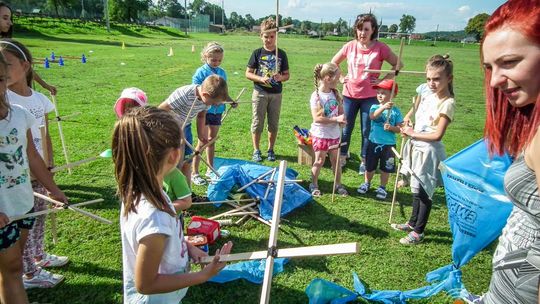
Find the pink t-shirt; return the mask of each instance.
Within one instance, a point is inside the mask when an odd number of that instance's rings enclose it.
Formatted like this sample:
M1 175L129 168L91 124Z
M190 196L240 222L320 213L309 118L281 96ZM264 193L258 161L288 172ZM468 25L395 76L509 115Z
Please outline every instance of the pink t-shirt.
M369 78L378 78L380 74L364 73L363 69L381 69L383 62L390 56L391 50L387 45L381 42L377 41L367 50L362 50L359 46L356 40L352 40L343 46L340 52L342 56L347 56L348 71L343 89L343 95L349 97L357 99L363 98L374 97L376 96L376 89L372 88Z

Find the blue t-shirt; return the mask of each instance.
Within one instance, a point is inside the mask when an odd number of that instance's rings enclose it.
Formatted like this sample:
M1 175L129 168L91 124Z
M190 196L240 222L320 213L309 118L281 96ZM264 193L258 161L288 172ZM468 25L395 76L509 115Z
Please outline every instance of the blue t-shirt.
M389 131L384 130L384 125L386 122L388 111L384 110L382 114L377 118L371 121L371 128L369 138L370 141L377 144L390 145L396 145L396 133ZM392 107L389 121L389 125L396 126L403 122L403 118L401 112L396 106ZM378 105L373 105L370 109L370 115L376 111L382 105L376 104Z
M204 65L197 69L195 73L192 77L192 83L194 84L201 85L204 80L208 77L215 74L221 77L227 81L227 77L226 73L223 69L219 67L213 68L207 64ZM222 104L218 106L211 106L207 113L216 114L220 114L224 112L226 107Z

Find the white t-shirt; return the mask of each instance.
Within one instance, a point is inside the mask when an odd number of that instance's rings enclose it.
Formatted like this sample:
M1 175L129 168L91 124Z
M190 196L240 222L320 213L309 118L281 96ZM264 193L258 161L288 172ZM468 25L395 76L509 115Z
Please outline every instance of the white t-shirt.
M188 272L189 260L187 245L184 240L181 223L178 218L157 209L143 197L136 208L138 213L131 212L126 218L124 215L124 206L122 205L120 217L123 259L124 303L179 303L186 293L188 288L181 289L173 292L150 295L144 295L137 292L135 285L135 270L136 256L140 240L149 235L156 234L161 234L167 236L165 248L158 270L159 274L176 274ZM175 209L165 193L163 193L171 209Z
M431 133L436 131L441 115L445 115L452 121L454 120L455 106L455 101L452 97L442 100L440 100L437 95L430 90L426 89L426 85L424 84L417 87L417 92L420 93L420 101L417 111L416 109L414 131L418 133Z
M333 92L324 93L326 92L319 91L319 97L316 92L313 92L310 99L310 109L317 109L321 110L324 117L330 118L338 116L339 104L336 97ZM331 123L320 123L312 122L310 132L314 136L320 138L335 139L340 137L340 131L339 126L337 122Z
M12 105L10 110L6 118L0 120L0 212L4 213L9 217L26 214L34 205L33 193L31 185L30 174L27 152L27 131L35 122L35 118L26 110L16 105Z
M187 120L186 125L189 125L193 119L197 116L198 113L209 109L210 107L203 103L203 101L197 98L196 91L198 85L193 84L181 87L175 90L166 100L167 104L169 104L174 112L178 115L181 125L183 125L185 120ZM193 108L190 113L191 106L193 106Z
M44 95L31 89L32 94L29 96L22 96L8 89L7 92L7 97L10 104L14 104L19 105L29 111L33 115L36 120L36 122L31 128L32 135L34 144L39 153L43 158L43 151L41 133L39 128L46 123L45 119L45 115L53 111L54 107L53 103Z

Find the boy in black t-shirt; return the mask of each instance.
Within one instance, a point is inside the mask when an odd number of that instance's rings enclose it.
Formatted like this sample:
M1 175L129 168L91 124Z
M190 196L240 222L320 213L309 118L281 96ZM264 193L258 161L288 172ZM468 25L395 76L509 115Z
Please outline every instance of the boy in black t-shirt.
M278 58L276 61L276 37L278 29L275 22L272 18L268 18L261 23L261 32L260 36L263 43L263 47L254 50L249 60L245 74L246 78L254 82L254 90L252 96L253 105L252 112L252 123L251 127L252 137L252 141L254 149L252 160L258 162L262 162L262 157L260 149L260 140L264 125L265 116L268 116L268 154L267 159L270 161L275 161L274 147L277 136L282 96L282 82L289 80L289 69L287 56L284 50L278 49Z

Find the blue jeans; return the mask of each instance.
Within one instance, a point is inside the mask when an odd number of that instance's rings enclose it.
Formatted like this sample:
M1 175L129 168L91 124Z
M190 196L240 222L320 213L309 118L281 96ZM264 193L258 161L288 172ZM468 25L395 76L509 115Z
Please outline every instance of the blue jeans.
M361 99L356 99L344 96L344 110L347 122L347 123L342 133L342 142L346 144L341 147L341 155L346 155L349 149L351 136L354 129L356 118L360 110L360 123L362 139L361 148L361 157L365 159L366 155L371 124L371 121L369 117L369 112L372 105L378 104L378 101L376 97L372 97Z

